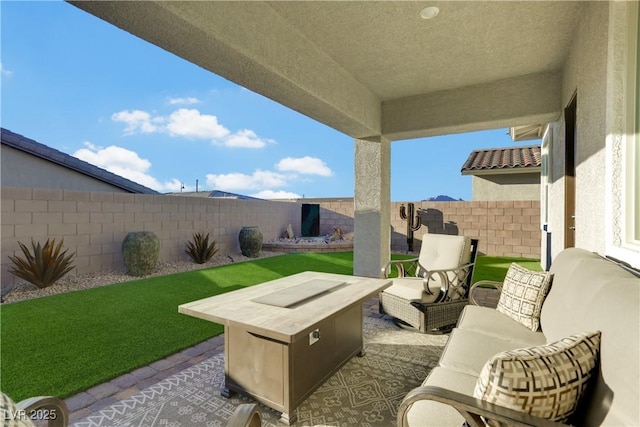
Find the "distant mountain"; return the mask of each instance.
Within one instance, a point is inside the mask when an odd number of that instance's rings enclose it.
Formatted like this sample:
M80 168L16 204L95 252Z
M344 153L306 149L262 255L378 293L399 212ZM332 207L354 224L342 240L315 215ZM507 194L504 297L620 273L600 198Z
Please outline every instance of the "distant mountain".
M446 195L439 195L437 196L428 198L423 200L424 201L463 201L463 199L456 199Z

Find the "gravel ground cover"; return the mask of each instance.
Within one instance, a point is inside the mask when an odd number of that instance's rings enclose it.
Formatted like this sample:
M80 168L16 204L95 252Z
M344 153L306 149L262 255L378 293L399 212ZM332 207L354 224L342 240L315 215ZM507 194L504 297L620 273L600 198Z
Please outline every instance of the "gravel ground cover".
M124 269L120 270L106 271L96 273L89 273L76 276L69 274L62 278L53 285L43 289L39 289L34 285L24 281L14 284L12 288L3 298L2 302L4 304L48 296L56 294L86 289L140 279L141 278L128 275ZM196 264L188 259L165 262L159 262L154 272L146 277L153 277L215 267L237 262L251 261L258 258L248 258L239 253L220 255L203 264ZM282 252L261 251L259 258L282 255Z

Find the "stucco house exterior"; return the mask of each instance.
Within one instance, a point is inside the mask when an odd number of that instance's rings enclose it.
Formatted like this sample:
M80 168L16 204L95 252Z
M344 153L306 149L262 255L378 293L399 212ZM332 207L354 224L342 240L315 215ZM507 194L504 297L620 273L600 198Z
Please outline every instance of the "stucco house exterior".
M19 187L66 190L116 192L142 194L158 194L158 192L50 147L46 145L4 128L0 128L1 145L0 158L1 183L3 187Z
M470 175L472 179L472 201L538 200L540 196L541 151L539 146L525 146L523 147L512 147L474 150L469 156L461 168L461 175Z
M548 125L543 141L543 183L545 194L546 235L552 256L567 246L576 246L640 265L640 185L638 65L638 1L400 2L92 2L72 1L73 5L181 57L353 137L355 154L355 274L377 276L390 254L390 172L391 142L421 137L507 127ZM429 143L425 142L423 155L428 155Z

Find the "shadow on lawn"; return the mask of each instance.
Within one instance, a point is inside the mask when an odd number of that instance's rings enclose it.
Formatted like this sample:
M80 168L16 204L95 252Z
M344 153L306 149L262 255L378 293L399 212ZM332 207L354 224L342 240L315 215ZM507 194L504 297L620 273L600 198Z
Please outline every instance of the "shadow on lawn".
M258 259L251 261L230 264L223 266L198 271L197 273L202 280L221 288L226 292L233 286L249 286L306 271L315 271L340 274L353 274L353 252L339 252L326 254L312 253L286 254L284 255Z
M498 281L502 282L504 279L508 269L512 262L514 262L528 269L536 271L543 271L539 261L540 260L525 258L502 257L492 256L479 256L478 255L474 272L473 282L484 280Z

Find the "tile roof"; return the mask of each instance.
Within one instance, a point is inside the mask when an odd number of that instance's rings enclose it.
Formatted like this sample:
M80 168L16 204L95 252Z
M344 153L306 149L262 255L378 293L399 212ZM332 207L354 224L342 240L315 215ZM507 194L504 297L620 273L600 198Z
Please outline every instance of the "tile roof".
M1 143L5 145L70 169L131 193L146 194L159 194L158 192L147 187L141 185L72 156L20 135L4 128L0 128Z
M462 174L472 174L477 171L500 171L511 170L523 173L523 169L530 170L534 172L540 168L541 164L541 150L539 146L520 146L514 147L475 150L469 155L461 170Z

